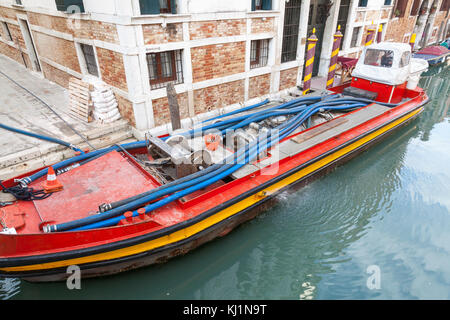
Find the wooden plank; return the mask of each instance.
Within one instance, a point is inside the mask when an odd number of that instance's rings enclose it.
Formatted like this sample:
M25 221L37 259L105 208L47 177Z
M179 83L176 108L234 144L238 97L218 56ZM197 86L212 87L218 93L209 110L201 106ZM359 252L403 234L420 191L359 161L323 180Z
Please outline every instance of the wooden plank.
M88 114L89 116L90 112L89 110L85 110L76 108L70 108L70 111L72 111L76 113L82 114L87 116Z
M76 99L70 98L70 104L76 105L83 108L92 108L93 106L93 104L91 103L86 103L82 101L80 101Z
M91 95L89 91L85 90L81 90L77 88L75 88L69 85L69 92L72 93L76 93L88 99L90 99Z
M73 78L70 78L69 83L75 84L81 87L89 89L93 87L93 85L89 83L83 81L79 79L75 78L71 77Z
M168 84L166 88L169 107L171 119L172 129L176 130L181 128L181 121L180 116L179 105L177 99L177 95L172 82L168 83Z
M77 100L82 101L88 103L90 103L92 100L89 98L85 98L87 97L83 96L76 92L69 92L70 97L74 97Z
M88 88L87 86L87 88L74 83L69 83L69 89L72 89L77 90L81 92L84 92L89 93L91 91L89 86Z
M328 130L344 123L348 121L348 119L341 117L342 118L337 118L323 124L316 128L314 128L302 134L300 134L290 139L293 141L300 144L301 143L318 135Z

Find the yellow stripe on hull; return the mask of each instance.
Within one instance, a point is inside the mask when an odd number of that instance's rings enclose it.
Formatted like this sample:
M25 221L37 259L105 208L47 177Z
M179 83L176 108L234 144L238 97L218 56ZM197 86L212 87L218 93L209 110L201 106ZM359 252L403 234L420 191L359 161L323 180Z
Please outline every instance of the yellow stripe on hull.
M78 265L121 258L137 254L161 247L178 242L194 235L222 221L251 206L302 178L324 167L374 139L411 118L424 109L420 108L411 113L345 147L321 159L307 167L301 170L255 194L250 196L231 206L193 225L165 236L140 244L108 252L77 258L65 260L32 265L1 268L3 272L18 272L38 270L45 270L66 267L72 265Z

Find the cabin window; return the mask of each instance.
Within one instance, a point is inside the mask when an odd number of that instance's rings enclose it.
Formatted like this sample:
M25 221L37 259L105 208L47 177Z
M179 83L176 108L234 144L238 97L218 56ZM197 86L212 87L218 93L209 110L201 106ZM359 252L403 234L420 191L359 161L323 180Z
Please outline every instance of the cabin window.
M392 4L392 0L385 0L384 3L385 6L388 6Z
M272 0L252 0L252 11L261 10L272 10Z
M401 57L399 65L400 68L404 67L408 65L409 65L411 55L410 52L404 52Z
M99 76L98 68L94 50L93 46L85 44L80 43L79 45L81 49L83 55L86 68L86 71L90 74L97 77Z
M153 14L159 14L166 13L164 14L170 13L175 14L176 12L176 0L139 0L140 6L140 10L142 15Z
M6 40L9 41L13 41L9 28L7 24L8 23L2 22L1 23L1 24L3 28Z
M394 52L391 50L369 49L368 48L365 55L364 64L366 65L375 66L379 66L388 68L392 67Z
M266 66L268 61L269 43L269 39L265 39L261 40L257 40L251 41L250 60L250 69Z
M175 51L170 51L154 53L147 53L147 60L151 89L156 89L164 87L170 82L172 82L175 84L183 83L182 57L181 50L173 50Z
M76 12L80 13L85 12L84 7L83 0L56 0L56 4L57 8L58 11L69 12Z
M353 31L351 40L350 47L352 47L352 48L357 46L358 39L361 28L362 27L355 27L354 29L353 27Z

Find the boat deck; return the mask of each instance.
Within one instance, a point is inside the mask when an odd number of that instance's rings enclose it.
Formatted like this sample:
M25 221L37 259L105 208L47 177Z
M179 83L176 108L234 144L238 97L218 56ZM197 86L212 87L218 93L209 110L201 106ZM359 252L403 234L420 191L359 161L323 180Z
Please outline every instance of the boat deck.
M397 117L402 109L409 109L408 102L404 107L390 108L377 104L372 104L321 123L306 130L299 128L268 153L267 157L244 166L233 174L231 180L223 180L153 211L146 219L134 218L130 221L121 220L121 227L134 227L133 232L123 229L122 233L131 235L135 232L150 232L186 221L207 211L216 208L219 204L224 203L292 170L326 152L338 147L345 141L356 138L369 130L385 123L388 119ZM18 234L35 234L42 233L42 226L49 223L56 224L76 220L96 213L99 205L119 200L153 189L160 185L157 179L141 167L127 155L115 151L58 176L58 180L64 185L64 190L56 193L44 200L29 202L18 202L0 209L2 220L10 227L15 227ZM44 177L29 186L40 189L45 179ZM149 220L153 223L150 227L144 224Z
M278 163L279 160L296 155L315 146L356 127L376 117L381 115L391 108L377 104L373 104L366 107L336 118L305 131L297 131L290 137L284 140L271 151L272 156L261 161L246 165L234 173L233 177L238 179L253 173L273 164Z

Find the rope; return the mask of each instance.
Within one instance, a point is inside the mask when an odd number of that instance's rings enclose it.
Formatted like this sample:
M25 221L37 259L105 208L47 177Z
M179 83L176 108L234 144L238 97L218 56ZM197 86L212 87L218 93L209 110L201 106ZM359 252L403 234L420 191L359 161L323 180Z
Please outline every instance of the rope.
M32 188L24 186L20 184L19 185L8 188L5 187L0 180L0 185L2 189L2 192L11 194L18 200L26 201L41 200L48 198L52 194L50 193L45 193L44 190L35 190Z

